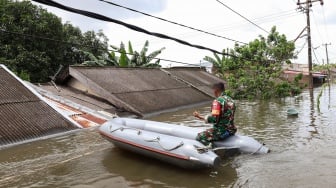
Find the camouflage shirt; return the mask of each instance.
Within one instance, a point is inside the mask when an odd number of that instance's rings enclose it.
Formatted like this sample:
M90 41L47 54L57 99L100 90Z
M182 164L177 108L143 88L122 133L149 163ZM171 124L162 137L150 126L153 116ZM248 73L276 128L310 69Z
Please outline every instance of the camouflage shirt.
M218 119L215 117L211 115L206 116L205 118L205 122L214 124L214 128L221 129L222 131L227 130L232 134L234 134L235 133L237 129L234 124L234 115L236 108L234 100L230 97L222 93L222 95L216 99L221 105L222 109L222 111L221 115Z

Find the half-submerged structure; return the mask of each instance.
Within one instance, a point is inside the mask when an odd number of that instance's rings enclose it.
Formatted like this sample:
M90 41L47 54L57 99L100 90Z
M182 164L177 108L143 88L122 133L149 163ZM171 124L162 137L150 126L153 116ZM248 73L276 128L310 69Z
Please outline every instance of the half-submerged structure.
M99 99L107 104L112 105L115 109L111 108L110 112L114 110L119 115L127 114L132 114L139 117L144 117L178 109L203 104L214 99L211 93L211 87L213 83L220 82L225 82L221 79L208 73L204 69L196 68L171 68L167 69L149 68L127 68L105 67L96 67L70 66L59 73L55 81L57 85L64 89L80 91L86 95L96 99Z
M75 130L79 128L78 124L65 116L53 106L47 103L44 98L35 91L24 82L5 67L4 65L0 65L0 140L0 148L7 145L21 143L57 134Z

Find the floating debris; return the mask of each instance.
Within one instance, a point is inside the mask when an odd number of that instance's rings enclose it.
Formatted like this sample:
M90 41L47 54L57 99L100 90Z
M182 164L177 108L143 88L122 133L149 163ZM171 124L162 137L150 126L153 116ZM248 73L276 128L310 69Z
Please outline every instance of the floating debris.
M299 113L298 112L295 108L291 108L287 110L287 115L290 116L298 116Z

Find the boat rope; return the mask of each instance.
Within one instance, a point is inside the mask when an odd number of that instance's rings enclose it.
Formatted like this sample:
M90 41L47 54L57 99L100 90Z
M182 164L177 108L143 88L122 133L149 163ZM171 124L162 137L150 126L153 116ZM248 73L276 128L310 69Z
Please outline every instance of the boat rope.
M159 136L153 139L149 139L149 140L144 139L144 141L149 142L157 142L160 146L161 148L167 151L172 151L179 148L180 147L184 145L183 141L182 141L177 145L175 147L169 148L164 147L160 142L160 138Z
M204 147L199 146L195 145L194 146L194 147L197 151L198 153L202 154L207 152L213 149L204 146Z
M214 148L204 147L206 146L201 147L196 145L194 145L195 149L200 153L205 153L209 151L215 151L222 150L235 149L239 149L239 147L218 147Z
M140 130L135 128L125 127L120 127L116 129L112 130L112 124L110 127L110 133L111 133L115 132L119 130L122 131L128 129L129 130L133 130L137 131L138 136L139 135L143 132Z
M230 149L239 149L239 147L220 147L214 148L204 147L206 146L202 147L194 145L195 149L200 153L203 154L201 153L205 153L209 151L227 150ZM254 152L253 152L248 155L253 155L257 153L262 149L264 145L262 143L259 148Z
M184 145L184 142L182 141L178 144L175 146L171 148L164 147L161 143L160 141L160 137L159 136L153 139L144 139L146 138L142 139L147 142L157 142L162 149L166 151L172 151L177 149ZM141 135L142 133L143 132L139 129L128 127L120 127L113 130L112 129L112 125L110 125L110 133L117 132L115 131L121 130L119 131L129 130L133 130L137 131L137 135Z

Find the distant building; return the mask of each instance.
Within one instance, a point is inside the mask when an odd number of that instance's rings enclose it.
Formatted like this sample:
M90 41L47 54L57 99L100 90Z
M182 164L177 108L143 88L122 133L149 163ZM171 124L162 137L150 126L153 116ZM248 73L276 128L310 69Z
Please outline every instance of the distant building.
M189 64L191 65L175 66L171 66L168 68L178 68L185 67L194 68L198 68L203 69L209 73L212 73L213 72L212 69L213 66L212 63L205 61L201 60L199 64L193 64L195 65Z
M306 85L310 84L309 83L309 68L307 64L297 64L293 63L291 64L287 64L283 65L283 73L282 77L287 80L293 82L296 76L297 76L300 74L302 74L302 80L299 82ZM313 72L312 77L313 75L313 83L316 84L321 84L325 82L327 77L327 75L319 72Z
M289 70L301 72L309 72L309 69L308 64L301 64L294 63L290 64L284 64L283 66L283 70Z

